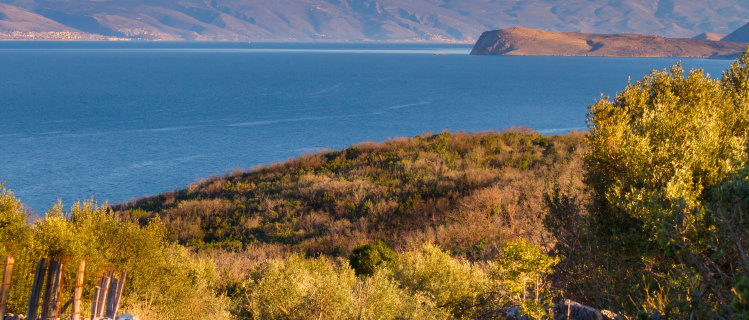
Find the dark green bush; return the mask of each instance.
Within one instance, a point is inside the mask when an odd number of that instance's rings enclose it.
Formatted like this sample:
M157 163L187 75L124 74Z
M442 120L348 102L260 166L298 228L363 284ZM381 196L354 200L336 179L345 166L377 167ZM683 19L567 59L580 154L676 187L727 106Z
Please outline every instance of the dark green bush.
M381 241L378 241L374 243L360 246L355 248L349 259L350 265L355 271L356 275L361 276L370 276L376 272L380 268L390 266L397 261L397 255Z

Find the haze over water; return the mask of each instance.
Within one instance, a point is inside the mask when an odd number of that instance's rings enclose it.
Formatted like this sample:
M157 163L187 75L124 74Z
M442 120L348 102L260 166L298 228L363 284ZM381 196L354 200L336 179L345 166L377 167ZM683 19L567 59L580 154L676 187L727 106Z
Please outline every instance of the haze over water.
M363 141L418 135L423 132L500 130L514 126L526 126L546 134L557 134L584 129L587 106L603 94L612 96L626 85L628 76L637 81L652 69L662 69L681 60L685 69L701 68L718 77L731 61L698 59L638 58L522 57L469 56L470 46L422 44L410 45L356 44L120 43L26 43L0 43L0 179L28 206L41 213L61 198L66 207L76 200L90 198L113 203L184 187L200 178L233 170L277 162L321 148L338 149Z

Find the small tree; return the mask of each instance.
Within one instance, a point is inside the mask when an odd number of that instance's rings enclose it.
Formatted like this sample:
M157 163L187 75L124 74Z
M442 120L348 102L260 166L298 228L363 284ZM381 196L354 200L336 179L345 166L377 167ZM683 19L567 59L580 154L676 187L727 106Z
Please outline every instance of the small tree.
M520 239L509 243L503 248L503 256L498 260L497 273L505 288L511 294L513 299L521 306L523 313L535 319L540 319L547 316L547 310L550 303L550 291L544 283L544 279L550 272L553 266L559 262L558 258L549 256L543 253L541 248L524 240Z

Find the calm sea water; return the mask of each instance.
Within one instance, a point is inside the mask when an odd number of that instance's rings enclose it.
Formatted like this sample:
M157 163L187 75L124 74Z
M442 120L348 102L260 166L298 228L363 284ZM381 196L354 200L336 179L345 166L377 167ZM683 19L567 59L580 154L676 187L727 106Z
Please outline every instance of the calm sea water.
M654 68L660 69L675 63L677 59L469 56L470 46L424 44L412 45L140 43L72 43L0 42L0 179L33 211L42 212L61 199L67 207L77 200L94 197L99 201L117 202L183 187L199 178L240 168L282 161L299 154L323 148L338 149L363 141L381 141L393 137L412 136L426 132L500 130L514 126L527 126L548 135L584 129L587 106L603 94L613 95L625 85L629 76L637 80ZM718 76L730 61L684 59L685 68L701 68Z

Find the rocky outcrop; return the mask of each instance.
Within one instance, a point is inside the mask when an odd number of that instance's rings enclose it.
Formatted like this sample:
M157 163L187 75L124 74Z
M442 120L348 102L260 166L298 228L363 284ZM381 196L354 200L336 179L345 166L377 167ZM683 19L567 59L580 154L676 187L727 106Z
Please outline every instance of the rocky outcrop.
M596 34L574 33L558 33L518 27L484 32L476 43L471 53L477 55L508 55L531 56L594 56L617 57L687 57L714 58L736 54L744 51L746 45L741 43L695 39L668 38L650 35L634 34Z
M523 315L521 311L521 307L516 306L516 307L511 308L506 311L506 320L530 320L530 317Z
M627 318L608 310L599 310L573 301L565 298L554 306L554 320L627 320Z
M564 299L554 305L553 310L554 320L626 320L628 319L624 316L608 310L600 310L587 306L581 304L568 299ZM506 320L530 320L530 317L523 315L521 307L516 306L507 310L506 312Z

